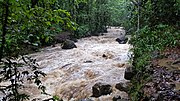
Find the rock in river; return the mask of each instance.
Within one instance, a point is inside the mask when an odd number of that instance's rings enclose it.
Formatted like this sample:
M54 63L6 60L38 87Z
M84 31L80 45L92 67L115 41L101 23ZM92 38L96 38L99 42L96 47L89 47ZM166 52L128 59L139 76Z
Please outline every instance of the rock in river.
M128 85L125 83L117 83L115 86L115 88L121 91L123 91L127 92L128 90Z
M131 65L130 67L126 67L124 78L128 80L131 80L134 75Z
M68 49L77 48L77 47L73 41L67 39L63 44L62 47L62 49Z
M120 44L126 44L126 43L128 40L129 39L125 37L123 38L117 38L116 41Z
M100 97L102 95L106 95L111 93L112 91L112 86L108 84L102 83L97 83L92 87L93 93L92 97Z

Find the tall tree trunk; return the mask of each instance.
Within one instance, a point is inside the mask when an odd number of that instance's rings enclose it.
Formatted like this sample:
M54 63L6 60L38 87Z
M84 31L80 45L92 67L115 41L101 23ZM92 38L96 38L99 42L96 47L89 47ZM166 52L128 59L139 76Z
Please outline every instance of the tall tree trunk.
M2 43L0 49L0 60L1 62L4 54L4 49L6 41L7 27L7 22L9 13L9 9L7 8L9 8L9 4L8 0L6 0L5 4L4 5L4 10L2 10L6 12L3 12L2 17L2 25L3 23L2 30L2 37L1 35L2 39Z

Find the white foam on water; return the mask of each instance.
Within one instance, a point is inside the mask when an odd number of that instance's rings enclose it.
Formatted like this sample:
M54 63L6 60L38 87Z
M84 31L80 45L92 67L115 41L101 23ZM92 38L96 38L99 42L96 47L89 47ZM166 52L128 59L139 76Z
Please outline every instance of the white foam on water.
M76 42L77 48L66 50L61 49L61 45L59 44L54 47L48 47L41 50L43 51L36 53L30 55L35 58L36 58L41 70L47 74L46 78L42 78L43 83L47 89L47 93L53 95L57 95L65 101L76 101L80 99L88 97L92 95L92 87L95 83L100 82L109 84L114 85L120 82L128 82L124 78L124 72L130 58L130 53L129 51L132 46L128 44L120 44L114 40L119 37L120 33L125 33L125 31L121 29L117 29L111 28L113 29L108 29L108 33L106 33L102 36L94 36L81 39ZM27 90L31 88L30 91L37 92L34 94L30 92L31 99L36 98L48 98L48 96L41 95L39 91L34 87L36 86L28 85ZM114 94L120 94L125 97L128 95L123 92L113 91L114 92L110 95L100 97L98 101L111 101L106 99L112 99ZM94 100L98 100L95 97Z

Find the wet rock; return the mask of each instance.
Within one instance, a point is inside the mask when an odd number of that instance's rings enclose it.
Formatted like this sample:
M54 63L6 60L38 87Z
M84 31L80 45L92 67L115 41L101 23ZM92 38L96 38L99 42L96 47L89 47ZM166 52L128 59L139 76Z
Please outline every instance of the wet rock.
M94 36L100 36L102 34L98 32L92 32L91 35Z
M173 88L166 82L164 82L160 83L157 87L157 90L163 91L164 90L169 90Z
M156 101L179 101L180 99L180 97L177 92L171 91L160 91L159 93L158 91L158 96Z
M88 60L86 61L83 62L85 63L92 63L94 61Z
M155 59L159 57L160 56L160 52L156 50L152 52L152 58Z
M69 39L75 42L77 42L79 41L75 38L71 38Z
M102 33L108 33L107 29L108 28L104 27L103 26Z
M102 95L106 95L111 93L112 91L112 86L108 84L102 83L96 83L92 88L93 93L92 97L100 97Z
M152 63L152 67L151 67L153 72L150 75L152 79L147 83L143 87L143 96L144 98L143 101L180 101L180 82L179 84L180 78L180 72L179 68L180 60L179 61L180 53L179 48L177 49L171 49L167 50L164 52L159 52L161 53L156 52L153 54L154 60ZM144 100L145 98L148 100Z
M180 70L174 70L173 73L172 79L176 81L180 81Z
M104 58L108 57L104 54L101 56Z
M122 38L117 38L116 41L120 44L126 44L126 43L128 40L128 38L126 37Z
M157 68L158 67L154 68L154 73L152 75L152 81L148 83L144 86L144 91L143 91L146 97L152 101L179 101L180 99L180 95L179 97L180 93L178 89L177 91L178 86L177 83L179 82L178 79L179 77L180 75L177 70L170 70L164 67L159 67ZM177 76L178 78L176 78Z
M175 85L174 90L176 91L180 91L180 82L175 82Z
M127 67L126 66L125 75L124 73L124 78L128 80L131 80L134 75L133 71L131 66Z
M68 49L77 48L77 47L73 41L67 39L63 44L62 47L62 49Z
M180 70L174 70L173 73L173 75L178 74L180 74Z
M152 82L147 83L144 87L143 90L143 91L146 97L150 97L150 96L156 92L156 89L154 87L154 83ZM148 98L144 98L146 99Z
M115 101L120 101L121 97L122 96L117 95L115 96L114 96L112 100Z
M180 64L180 59L178 60L177 60L172 63L173 65Z
M34 98L36 99L32 99L32 101L39 101L43 99L38 98Z
M115 85L115 88L121 91L123 91L127 92L128 90L128 85L125 83L119 83Z

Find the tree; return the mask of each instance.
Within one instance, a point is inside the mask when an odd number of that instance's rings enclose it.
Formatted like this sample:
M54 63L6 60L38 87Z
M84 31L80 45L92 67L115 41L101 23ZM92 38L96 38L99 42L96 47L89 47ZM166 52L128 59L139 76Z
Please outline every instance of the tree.
M166 24L176 26L176 27L179 26L179 16L180 18L179 10L180 12L179 6L180 4L178 0L137 0L130 0L130 2L132 2L134 9L132 9L132 12L137 12L138 7L140 7L140 12L139 10L140 18L140 27L147 25L152 26L154 26L160 24ZM137 21L137 13L134 13L134 17L132 17L134 23L138 22Z
M20 54L16 52L23 52L19 50L24 50L23 48L27 49L26 45L31 45L37 47L48 44L48 43L52 41L52 36L61 31L67 29L75 30L74 23L75 22L71 21L71 17L70 13L65 10L63 10L59 8L55 8L54 5L57 1L56 0L52 0L40 1L36 2L36 6L35 4L28 0L10 0L12 1L7 0L3 0L2 2L1 0L1 5L0 12L3 19L0 22L2 26L0 26L2 30L0 31L0 35L1 35L0 39L2 43L0 46L2 51L0 56L1 58L5 56L14 56ZM5 2L6 2L10 3L9 4L6 8ZM8 14L5 14L7 10ZM5 9L8 7L8 10ZM33 9L31 6L33 5ZM5 18L8 17L8 19Z
M21 51L26 50L28 45L36 46L40 46L47 43L51 40L51 35L56 34L54 33L62 31L55 28L70 29L75 30L74 24L71 20L71 14L65 10L59 8L53 7L57 0L30 0L32 1L26 0L0 0L0 14L1 18L0 27L0 78L0 82L9 82L9 84L2 87L0 87L0 91L4 93L3 101L23 101L24 99L28 99L29 96L25 94L21 94L18 89L21 89L24 80L33 80L35 84L37 84L40 89L45 93L45 88L39 79L39 77L45 76L45 74L37 69L38 66L35 59L29 58L31 57L22 56L20 55L25 55ZM22 68L26 69L23 72ZM56 28L52 27L57 26Z
M0 3L2 4L0 6L4 8L5 9L1 10L2 12L1 16L2 20L1 18L2 23L1 21L2 25L1 27L2 29L1 41L0 52L0 63L2 59L4 54L2 53L4 53L4 49L6 41L6 37L5 39L7 32L7 27L9 12L9 1L7 0L5 1L1 1Z

